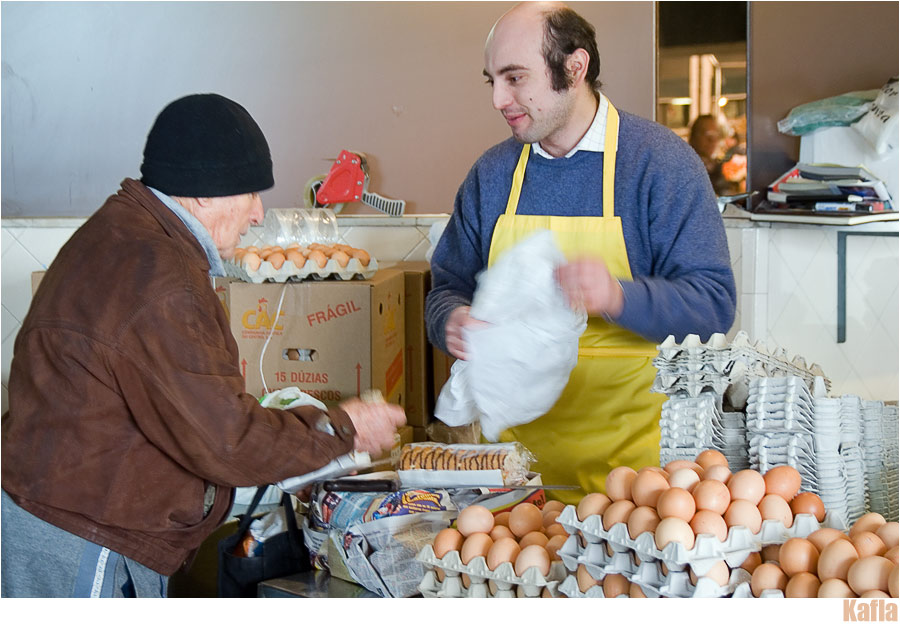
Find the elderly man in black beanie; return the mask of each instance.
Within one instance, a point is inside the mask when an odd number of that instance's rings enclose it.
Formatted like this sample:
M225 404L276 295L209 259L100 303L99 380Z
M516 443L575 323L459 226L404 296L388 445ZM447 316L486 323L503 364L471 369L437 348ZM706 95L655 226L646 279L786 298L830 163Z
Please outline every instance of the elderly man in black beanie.
M43 279L15 343L9 383L9 411L2 416L2 596L166 596L168 577L185 565L199 546L229 515L236 487L264 484L307 473L354 449L375 453L391 447L394 431L406 421L401 407L351 399L334 408L265 409L244 389L235 342L209 276L224 274L222 258L231 258L242 234L264 217L259 192L274 185L270 152L260 128L242 106L217 94L187 96L169 104L157 118L146 140L141 182L129 178L62 248Z

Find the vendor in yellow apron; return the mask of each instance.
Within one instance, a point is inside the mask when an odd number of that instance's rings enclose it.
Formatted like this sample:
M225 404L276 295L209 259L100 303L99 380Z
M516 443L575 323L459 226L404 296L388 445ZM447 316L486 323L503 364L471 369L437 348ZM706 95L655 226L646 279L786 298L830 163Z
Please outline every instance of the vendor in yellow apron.
M659 464L659 415L666 396L649 391L657 372L651 361L657 354L656 344L600 318L590 317L585 332L580 338L578 361L560 398L547 414L528 424L507 429L501 436L502 441L519 441L536 456L535 470L541 473L544 484L578 484L583 491L547 491L548 496L575 505L585 493L604 492L606 475L614 466L627 465L635 469ZM551 230L559 247L568 260L583 256L599 257L605 262L612 276L620 280L632 280L620 218L614 212L614 179L619 113L609 103L604 149L602 217L571 217L515 214L531 146L524 145L514 174L506 212L498 218L491 241L489 265L493 264L503 252L538 229Z

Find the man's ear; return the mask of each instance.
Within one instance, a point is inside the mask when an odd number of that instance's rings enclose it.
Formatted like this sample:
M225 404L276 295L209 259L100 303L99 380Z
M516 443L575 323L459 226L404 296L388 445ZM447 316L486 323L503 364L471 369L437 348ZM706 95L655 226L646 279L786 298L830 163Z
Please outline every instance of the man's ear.
M569 55L566 61L566 73L571 87L578 87L584 81L590 58L588 52L582 48L578 48Z

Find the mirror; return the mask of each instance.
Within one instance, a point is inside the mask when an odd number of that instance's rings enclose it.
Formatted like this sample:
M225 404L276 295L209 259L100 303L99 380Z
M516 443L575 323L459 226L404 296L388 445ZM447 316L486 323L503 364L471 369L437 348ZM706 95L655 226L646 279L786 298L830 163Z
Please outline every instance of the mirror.
M704 161L717 196L733 196L745 193L747 186L746 122L748 97L747 46L748 2L689 2L657 1L657 52L656 121L668 127L691 144Z

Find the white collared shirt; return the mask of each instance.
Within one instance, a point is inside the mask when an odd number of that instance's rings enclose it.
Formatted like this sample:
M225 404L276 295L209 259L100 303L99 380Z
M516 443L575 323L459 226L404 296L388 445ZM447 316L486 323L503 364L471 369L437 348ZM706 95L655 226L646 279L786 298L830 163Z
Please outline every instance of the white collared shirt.
M607 113L609 105L608 99L601 93L599 99L598 109L591 125L585 134L572 150L565 154L564 158L569 158L577 152L581 150L595 152L603 152L604 148L606 125ZM534 153L549 159L555 158L544 150L539 143L532 143Z

